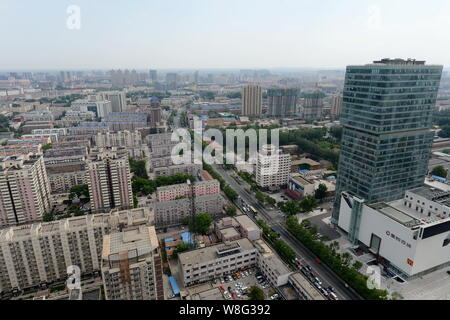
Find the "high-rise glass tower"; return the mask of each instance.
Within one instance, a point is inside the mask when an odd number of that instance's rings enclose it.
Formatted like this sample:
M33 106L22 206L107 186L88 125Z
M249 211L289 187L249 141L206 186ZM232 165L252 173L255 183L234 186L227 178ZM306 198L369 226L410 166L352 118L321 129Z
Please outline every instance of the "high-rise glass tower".
M343 95L343 103L340 121L343 126L342 146L340 157L334 209L332 219L334 223L338 222L341 191L347 191L369 203L395 200L403 197L405 190L421 186L424 182L434 134L431 130L432 124L432 114L434 109L443 67L439 65L426 65L424 61L396 59L383 59L372 64L347 67Z

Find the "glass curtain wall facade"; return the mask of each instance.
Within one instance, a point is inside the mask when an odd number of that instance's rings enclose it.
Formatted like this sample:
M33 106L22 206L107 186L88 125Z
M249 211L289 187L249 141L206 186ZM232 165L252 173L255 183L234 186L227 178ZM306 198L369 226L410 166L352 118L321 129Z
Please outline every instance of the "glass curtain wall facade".
M443 67L438 65L426 65L424 61L394 59L396 60L384 59L368 65L347 67L343 96L343 106L340 120L343 127L342 145L339 163L334 209L332 219L334 223L338 222L341 191L347 191L363 199L368 203L396 200L403 197L405 190L423 185L433 141L432 118Z

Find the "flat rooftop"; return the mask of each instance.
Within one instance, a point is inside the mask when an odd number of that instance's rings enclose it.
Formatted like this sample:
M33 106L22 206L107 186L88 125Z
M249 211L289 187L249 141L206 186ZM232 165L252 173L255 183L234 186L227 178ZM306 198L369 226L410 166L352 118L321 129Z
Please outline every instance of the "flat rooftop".
M230 227L222 229L221 228L220 232L225 238L229 238L239 236L241 235L236 231L237 230L233 227Z
M314 184L314 183L298 175L294 175L296 176L291 176L291 179L303 185L310 185Z
M249 231L257 230L261 230L260 229L257 224L256 224L246 215L239 215L234 217L234 219L244 228Z
M424 186L422 187L416 188L408 191L410 192L423 197L427 199L428 200L450 207L450 191L448 190L442 190L432 187L428 186Z
M410 228L417 226L423 223L418 219L391 205L396 203L391 202L389 203L381 203L369 204L368 206L382 213L392 219ZM402 201L404 200L399 200Z
M230 249L239 248L244 251L254 249L253 244L247 238L243 238L232 242L228 245L223 244L219 244L214 246L207 247L186 252L179 254L179 261L183 264L198 264L208 262L219 258L218 254L219 250L223 252L226 249Z
M147 226L139 226L137 227L133 227L126 229L121 232L114 232L108 235L104 236L103 258L106 258L111 255L118 255L119 253L132 251L136 250L139 252L152 250L156 248L159 244L157 239L156 232L154 226L149 227Z

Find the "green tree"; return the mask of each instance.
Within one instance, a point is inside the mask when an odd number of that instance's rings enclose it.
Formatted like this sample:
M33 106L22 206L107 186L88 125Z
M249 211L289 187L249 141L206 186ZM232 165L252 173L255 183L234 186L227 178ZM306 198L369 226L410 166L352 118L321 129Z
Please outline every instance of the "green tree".
M133 193L133 208L137 208L138 204L138 199L136 195L136 194Z
M146 168L146 160L144 159L140 160L136 160L130 157L129 160L130 167L130 171L136 175L138 177L148 179L148 176Z
M235 216L237 212L237 210L236 206L232 205L230 205L226 207L226 214L229 216Z
M303 163L299 165L299 169L302 170L310 170L311 166L311 165L307 163Z
M296 257L295 253L292 248L287 245L287 243L280 239L277 239L273 244L273 246L277 252L280 256L284 260L288 263L289 263Z
M238 196L237 192L229 186L227 184L223 189L224 192L227 197L232 201L233 201L237 200Z
M49 212L48 212L44 214L43 217L43 221L46 222L53 221L55 218L53 214Z
M438 136L442 138L449 138L450 136L450 125L444 125L446 126L442 126L440 131L438 132Z
M257 191L256 196L255 196L258 201L258 202L263 203L264 203L265 199L265 195L260 191Z
M360 270L363 265L360 261L355 261L352 266L355 270Z
M271 205L274 206L276 205L276 200L273 198L269 196L266 196L266 202Z
M432 169L431 174L437 176L444 178L448 177L447 176L447 172L443 166L437 166Z
M253 286L249 288L249 292L248 295L251 301L252 300L264 300L265 298L264 292L260 287L256 286Z
M44 151L48 150L52 148L52 143L47 143L49 144L46 144L42 146L42 150Z
M75 195L79 198L82 196L89 198L89 189L87 184L83 184L81 185L76 185L71 187L69 191L70 192L69 197L69 199L73 199L75 196Z
M202 234L206 234L208 231L211 224L213 220L212 219L207 213L202 213L204 214L199 214L195 216L194 229L195 232Z
M309 212L313 210L313 209L317 207L317 202L315 198L312 196L308 195L303 197L299 204L300 211L303 212Z
M289 216L299 213L299 206L297 202L290 200L282 203L280 208L282 212Z
M327 195L327 190L328 192L326 185L325 185L321 183L315 191L314 197L318 200L320 200L324 199Z
M340 141L342 137L343 128L335 126L330 128L330 132L331 136L333 136L335 140Z
M351 253L346 252L342 254L343 263L347 266L349 266L352 260L352 258L350 254Z

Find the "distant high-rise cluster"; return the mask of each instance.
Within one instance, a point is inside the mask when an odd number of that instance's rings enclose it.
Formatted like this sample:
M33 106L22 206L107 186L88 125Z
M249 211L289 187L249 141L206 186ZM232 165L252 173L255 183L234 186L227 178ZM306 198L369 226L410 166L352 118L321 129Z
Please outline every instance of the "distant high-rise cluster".
M150 75L147 73L139 73L135 70L130 71L127 69L123 71L121 70L113 70L110 72L111 76L111 83L113 88L121 88L127 86L133 86L148 79Z

